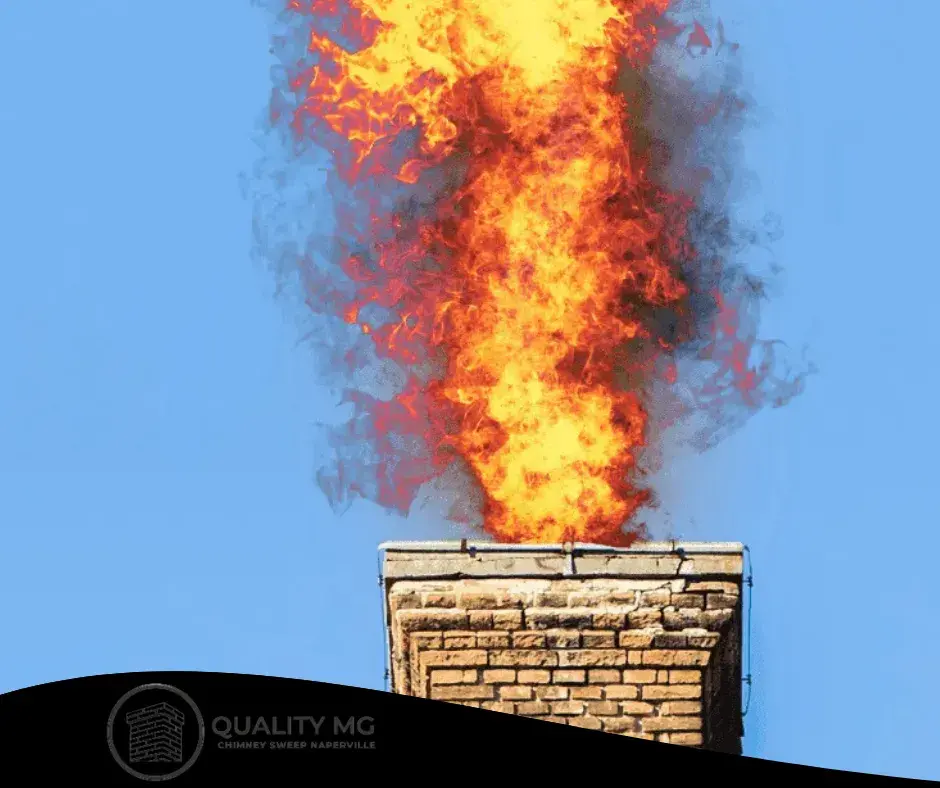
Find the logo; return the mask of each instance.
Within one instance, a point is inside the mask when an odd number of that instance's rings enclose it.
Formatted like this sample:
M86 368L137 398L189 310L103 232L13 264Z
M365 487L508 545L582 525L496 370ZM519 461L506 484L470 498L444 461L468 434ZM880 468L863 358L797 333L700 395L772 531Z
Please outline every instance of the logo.
M136 687L120 698L113 708L108 721L107 734L109 747L117 763L130 774L139 779L152 782L170 780L188 770L202 751L205 739L205 726L201 712L189 696L177 688L165 684L153 683Z

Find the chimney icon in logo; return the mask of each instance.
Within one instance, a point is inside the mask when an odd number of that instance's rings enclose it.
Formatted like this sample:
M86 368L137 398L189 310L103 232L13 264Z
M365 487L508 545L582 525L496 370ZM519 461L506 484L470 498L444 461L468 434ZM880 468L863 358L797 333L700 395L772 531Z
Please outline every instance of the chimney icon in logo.
M166 702L161 702L127 713L125 717L129 730L129 761L133 763L183 763L183 727L185 716L179 709Z

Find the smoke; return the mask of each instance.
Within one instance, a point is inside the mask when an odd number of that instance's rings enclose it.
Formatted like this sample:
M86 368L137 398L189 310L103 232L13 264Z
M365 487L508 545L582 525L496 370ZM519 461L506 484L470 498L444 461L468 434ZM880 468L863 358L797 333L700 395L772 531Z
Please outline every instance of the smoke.
M420 241L421 220L460 186L467 163L466 152L454 154L410 184L392 176L407 161L417 139L412 131L388 136L364 157L344 138L303 109L305 84L333 64L328 56L309 47L313 33L351 52L369 45L370 24L345 0L253 0L273 20L270 112L258 140L262 152L246 185L254 205L254 254L274 271L282 295L299 300L295 314L304 314L304 334L321 384L333 393L338 410L319 427L316 480L336 512L342 512L360 498L405 516L418 500L435 501L447 521L482 526L483 497L458 458L440 447L451 425L434 409L430 392L444 362L421 338L434 328L422 307L422 295L437 285L438 264ZM689 314L649 313L646 321L674 350L656 355L655 341L623 349L625 355L649 357L668 368L666 376L646 374L635 364L622 365L621 386L642 391L650 420L640 471L649 475L661 467L667 447L682 445L704 452L728 437L764 408L782 406L800 392L813 368L781 343L760 338L760 311L778 269L771 250L781 232L779 220L771 215L751 224L735 216L734 206L747 186L739 143L752 101L741 90L739 49L703 1L676 3L667 20L659 20L660 40L654 61L640 70L624 64L618 86L631 110L629 132L639 155L648 159L653 179L669 192L691 200L685 248L674 250L675 261L691 291ZM761 256L770 263L755 271Z

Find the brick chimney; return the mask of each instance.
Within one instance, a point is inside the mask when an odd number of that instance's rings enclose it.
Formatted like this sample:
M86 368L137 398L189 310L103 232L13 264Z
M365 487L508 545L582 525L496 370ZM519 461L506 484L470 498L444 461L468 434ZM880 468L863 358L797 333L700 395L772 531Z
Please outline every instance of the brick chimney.
M736 543L641 543L626 550L590 545L502 545L485 542L385 543L383 575L391 691L642 738L733 753L741 753L741 598L743 546Z

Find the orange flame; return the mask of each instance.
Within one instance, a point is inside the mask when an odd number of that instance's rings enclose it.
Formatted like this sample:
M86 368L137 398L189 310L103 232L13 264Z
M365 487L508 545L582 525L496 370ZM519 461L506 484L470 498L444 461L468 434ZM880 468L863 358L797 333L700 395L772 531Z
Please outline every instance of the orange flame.
M304 113L318 117L352 145L344 175L352 178L374 166L376 154L403 130L418 130L416 153L393 171L401 183L418 184L423 173L457 153L468 156L463 185L439 206L435 222L426 224L408 254L429 253L446 260L446 275L428 275L424 293L370 294L365 300L404 299L411 305L398 325L361 329L390 349L417 340L444 351L447 369L429 392L436 408L449 414L453 427L437 443L463 457L485 494L485 527L499 540L521 542L630 542L620 529L648 499L635 482L637 454L646 440L647 418L637 380L624 384L617 374L650 373L652 360L638 348L668 349L674 340L651 324L649 316L662 309L681 316L688 291L673 261L684 254L684 204L651 185L642 153L630 138L631 106L614 88L622 63L644 58L656 43L656 26L649 21L665 13L669 0L357 0L358 31L371 42L354 54L316 33L310 46L320 54L319 65L306 74ZM345 320L357 323L362 303L344 307ZM666 366L662 374L674 380L674 367Z

